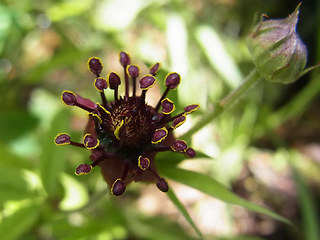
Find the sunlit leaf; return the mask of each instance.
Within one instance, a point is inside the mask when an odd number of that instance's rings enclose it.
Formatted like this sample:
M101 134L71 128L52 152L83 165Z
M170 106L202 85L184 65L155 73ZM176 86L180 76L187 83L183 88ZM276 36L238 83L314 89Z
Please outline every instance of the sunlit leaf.
M52 21L60 21L66 18L78 15L83 13L87 11L90 7L93 1L91 0L84 0L80 1L74 0L69 0L65 1L60 1L59 3L52 5L53 6L47 10L48 14L50 17Z
M60 203L60 208L63 210L73 210L79 208L83 206L88 202L89 198L88 193L83 185L78 182L73 178L67 174L63 174L62 176L61 174L61 183L64 189L65 193L63 200ZM88 176L84 176L82 177L86 177Z
M289 224L291 222L283 217L263 207L245 200L232 193L231 191L211 177L203 174L179 168L165 168L161 169L161 172L170 179L174 180L199 190L211 196L227 203L236 205L244 207L252 211L270 216L271 217Z
M96 14L93 15L93 20L96 26L97 27L106 31L116 31L123 30L129 26L140 12L143 9L154 1L132 0L118 0L116 1L101 1L96 9L97 9Z
M203 52L207 57L210 63L215 69L223 78L230 86L234 88L239 85L243 78L241 73L239 69L235 63L232 57L227 51L224 45L223 41L218 34L212 27L208 26L201 26L196 29L195 36L203 50Z
M8 165L1 163L0 164L0 202L4 202L10 200L18 200L30 198L30 197L34 196L34 194L31 189L30 189L26 180L23 176L24 173L21 169L12 167Z
M7 35L8 35L11 23L11 19L10 14L7 8L4 6L0 4L0 55L2 52L2 50L6 40ZM1 72L1 68L0 70Z
M22 236L24 232L31 228L31 227L37 220L39 214L40 206L41 205L35 203L24 207L23 207L7 217L3 218L3 220L0 225L0 235L2 240L6 240L17 239L17 237Z

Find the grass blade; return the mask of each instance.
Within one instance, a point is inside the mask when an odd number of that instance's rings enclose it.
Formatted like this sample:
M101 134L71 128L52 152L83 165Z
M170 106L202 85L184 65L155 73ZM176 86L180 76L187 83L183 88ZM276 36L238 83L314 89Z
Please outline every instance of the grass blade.
M289 220L263 207L245 200L232 193L229 189L209 176L199 173L188 170L186 170L179 168L164 168L160 171L168 178L189 186L207 194L224 202L235 205L244 207L252 211L266 215L283 222L290 224Z
M167 195L172 202L177 208L188 222L192 227L198 235L200 239L203 239L203 237L200 231L196 225L193 221L186 209L180 201L172 190L173 189L169 189L169 192L168 190Z

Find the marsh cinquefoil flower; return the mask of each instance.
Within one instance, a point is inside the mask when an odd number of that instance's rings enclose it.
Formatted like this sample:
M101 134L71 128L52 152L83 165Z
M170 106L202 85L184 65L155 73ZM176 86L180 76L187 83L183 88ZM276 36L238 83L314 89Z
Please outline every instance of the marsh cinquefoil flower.
M166 180L158 175L154 160L156 153L163 151L171 151L184 154L191 159L197 154L192 148L188 147L185 141L175 139L171 131L185 122L187 115L198 109L199 105L195 104L185 107L183 111L175 116L171 115L175 108L174 103L166 96L171 89L176 89L181 79L179 74L174 72L168 74L165 79L166 90L155 107L148 105L145 100L148 89L152 87L156 81L155 77L160 67L159 63L154 64L150 69L149 74L139 78L140 70L138 66L130 64L130 58L128 54L120 52L120 62L124 69L125 97L118 96L118 89L121 82L120 76L115 72L110 72L106 78L100 76L103 66L99 58L95 57L89 59L88 63L90 71L95 75L94 87L99 91L102 101L101 103L95 103L76 94L71 91L64 91L61 96L62 101L69 106L76 106L88 112L89 118L82 143L74 142L68 134L62 133L57 135L54 141L58 145L71 145L88 149L92 152L90 157L92 164L80 164L75 171L78 176L90 173L93 167L100 166L104 178L111 190L112 194L118 196L125 192L127 184L133 181L155 182L157 187L163 192L167 192L169 188ZM108 88L114 91L114 101L107 100L104 91ZM138 78L141 91L141 96L136 95L136 82ZM129 94L129 79L132 83L132 95Z

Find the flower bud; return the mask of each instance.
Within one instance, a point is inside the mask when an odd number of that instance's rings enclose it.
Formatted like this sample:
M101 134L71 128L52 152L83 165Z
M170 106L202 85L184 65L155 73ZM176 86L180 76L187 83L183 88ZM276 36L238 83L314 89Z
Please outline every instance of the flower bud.
M269 81L276 82L280 82L286 84L296 81L303 73L307 59L307 51L306 47L296 32L296 27L298 20L299 9L300 3L293 13L286 18L273 20L274 19L261 19L260 23L255 28L249 39L249 49L257 69L261 76Z

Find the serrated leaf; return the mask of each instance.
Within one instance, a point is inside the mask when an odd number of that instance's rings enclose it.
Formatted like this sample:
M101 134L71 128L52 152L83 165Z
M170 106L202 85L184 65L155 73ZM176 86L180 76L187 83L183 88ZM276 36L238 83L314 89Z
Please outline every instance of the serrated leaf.
M252 211L266 215L283 222L290 224L289 220L263 207L245 200L232 193L229 189L209 176L204 174L178 168L173 167L171 168L164 168L160 169L162 174L168 178L187 185L207 194L224 202L235 205L244 207Z

